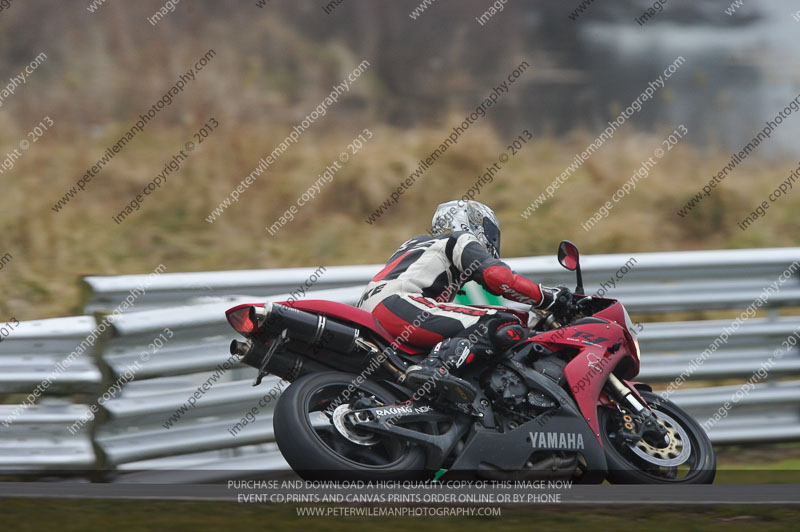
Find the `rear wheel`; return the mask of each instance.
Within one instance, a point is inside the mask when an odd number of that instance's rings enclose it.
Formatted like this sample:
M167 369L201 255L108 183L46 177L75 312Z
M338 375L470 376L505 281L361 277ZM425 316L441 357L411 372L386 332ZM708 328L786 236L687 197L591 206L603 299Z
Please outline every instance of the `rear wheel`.
M624 414L615 409L603 407L598 410L598 418L609 471L608 478L610 482L631 484L652 483L706 484L713 482L716 470L716 461L713 447L705 432L693 418L675 404L651 392L640 392L653 411L658 422L668 432L668 441L659 442L649 441L645 438L634 444L626 441L619 434L624 428L626 421Z
M339 372L311 373L292 383L281 395L276 405L273 419L275 436L279 449L291 467L304 479L396 480L421 478L424 474L425 453L420 447L400 438L359 431L348 420L351 403L363 397L373 397L383 404L397 404L397 399L393 394L377 384L367 381L355 385L356 376ZM356 389L348 394L348 386ZM338 401L342 404L330 410Z

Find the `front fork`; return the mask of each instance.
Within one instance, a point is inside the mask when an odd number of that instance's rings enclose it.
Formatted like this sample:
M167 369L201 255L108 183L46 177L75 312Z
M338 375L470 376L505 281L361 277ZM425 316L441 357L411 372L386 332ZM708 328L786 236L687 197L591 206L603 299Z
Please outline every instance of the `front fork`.
M641 402L629 387L613 374L608 375L607 388L611 396L620 404L629 408L640 421L638 429L634 432L635 427L632 423L633 419L627 419L631 416L625 416L625 426L628 430L629 437L633 440L638 440L646 435L651 442L660 442L669 443L669 437L667 429L659 422L652 410Z

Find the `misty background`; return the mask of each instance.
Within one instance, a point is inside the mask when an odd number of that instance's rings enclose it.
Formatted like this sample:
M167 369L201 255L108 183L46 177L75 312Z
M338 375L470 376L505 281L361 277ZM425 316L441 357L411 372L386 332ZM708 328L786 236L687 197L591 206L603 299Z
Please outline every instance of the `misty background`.
M550 255L563 237L575 241L584 253L733 248L796 245L798 196L787 195L747 232L736 226L797 165L798 116L791 116L697 208L683 219L675 213L799 92L796 1L747 1L729 16L730 1L670 1L643 26L635 21L654 2L597 0L575 16L580 0L509 2L482 24L476 20L494 4L486 0L438 0L412 19L418 1L345 0L326 14L324 1L271 0L259 8L255 1L182 1L154 25L147 20L166 4L158 0L94 4L90 1L12 0L0 13L0 90L42 51L47 58L0 106L0 160L47 116L55 123L0 176L0 254L14 257L0 271L0 308L4 316L27 319L69 314L80 308L79 275L149 273L162 262L170 272L381 263L406 239L427 230L436 204L460 197L525 128L535 136L476 197L496 209L503 228L503 256ZM209 48L217 53L201 73L95 176L84 191L57 213L51 207ZM520 213L679 55L687 61L535 214L526 220ZM375 223L365 221L475 107L524 60L532 67ZM370 68L212 224L205 217L364 59ZM680 124L690 133L662 159L646 180L590 232L580 227ZM365 127L375 135L275 237L265 231ZM167 182L119 226L111 220L212 117L220 124Z

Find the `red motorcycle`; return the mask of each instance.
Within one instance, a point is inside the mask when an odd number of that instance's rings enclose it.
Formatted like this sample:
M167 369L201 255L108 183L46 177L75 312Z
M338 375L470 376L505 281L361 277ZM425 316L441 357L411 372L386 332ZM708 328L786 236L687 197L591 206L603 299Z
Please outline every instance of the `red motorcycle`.
M621 302L584 295L577 246L565 240L559 247L559 263L577 274L576 296L560 305L560 315L544 312L531 337L484 364L474 363L458 376L471 381L480 392L471 405L444 404L431 395L433 386L414 390L403 385L404 371L427 353L397 342L369 313L342 303L321 300L239 305L226 311L228 322L248 340L231 342L231 352L259 371L254 386L270 373L292 382L276 403L273 419L276 442L289 465L304 478L386 480L430 478L436 472L451 478L475 478L496 480L567 479L579 482L656 483L712 483L716 469L715 451L703 429L682 408L652 392L648 385L630 380L639 373L640 355L635 328ZM517 314L516 309L493 307Z

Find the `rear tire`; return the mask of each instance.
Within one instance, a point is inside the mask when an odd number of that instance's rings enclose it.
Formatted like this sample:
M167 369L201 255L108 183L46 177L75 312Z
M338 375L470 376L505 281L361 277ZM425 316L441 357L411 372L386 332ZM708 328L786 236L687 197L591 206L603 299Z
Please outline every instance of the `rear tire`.
M331 420L331 416L324 413L326 408L341 397L341 392L353 385L356 389L343 404L347 404L363 396L374 396L384 404L397 404L397 398L390 392L376 383L365 381L360 384L355 384L356 375L337 372L323 372L303 376L290 385L280 396L275 408L273 420L275 436L279 449L293 470L303 478L309 480L404 480L419 479L424 476L425 453L423 449L404 440L383 435L372 438L375 442L367 446L354 443L343 436Z

